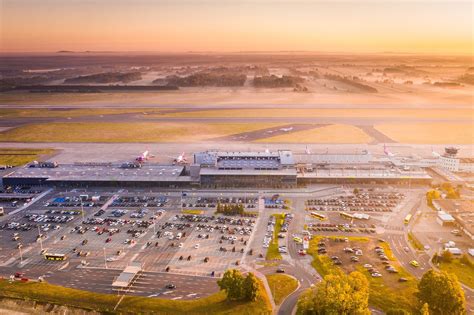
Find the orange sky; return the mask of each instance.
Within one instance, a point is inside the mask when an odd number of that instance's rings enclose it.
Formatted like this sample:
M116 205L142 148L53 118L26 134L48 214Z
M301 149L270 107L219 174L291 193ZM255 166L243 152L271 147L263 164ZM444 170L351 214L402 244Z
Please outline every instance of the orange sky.
M35 52L65 50L136 51L276 51L286 50L361 52L400 52L473 54L473 11L470 1L420 1L400 0L396 1L372 0L363 1L245 0L239 1L227 0L62 0L0 0L0 52L22 51Z

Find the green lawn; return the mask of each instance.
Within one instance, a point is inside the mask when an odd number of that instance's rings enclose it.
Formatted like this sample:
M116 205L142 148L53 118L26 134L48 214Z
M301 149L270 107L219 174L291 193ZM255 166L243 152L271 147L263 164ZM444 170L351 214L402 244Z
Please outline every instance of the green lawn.
M423 250L424 248L422 243L416 238L412 232L409 232L408 235L408 239L415 249L419 250Z
M466 264L461 263L460 259L453 259L452 263L440 262L439 268L444 271L456 274L460 282L474 289L474 268L472 264L470 266Z
M401 266L395 259L388 243L375 241L365 237L348 237L352 246L357 245L357 241L361 244L371 241L375 247L377 245L383 247L392 264L399 272L399 274L390 274L378 268L383 275L383 278L373 278L361 264L356 265L356 269L364 274L368 279L370 286L369 304L384 311L387 311L394 308L406 308L410 311L415 311L417 306L417 301L414 294L417 290L417 280L405 270ZM332 242L326 242L328 250L328 255L319 255L317 252L317 245L323 236L316 236L310 242L310 247L307 253L313 256L312 266L317 270L320 275L324 276L331 273L340 268L347 272L350 270L344 269L350 267L346 264L341 266L334 265L330 257L335 254L341 257L342 253L331 253L331 249ZM410 281L402 283L397 281L401 277L405 277ZM365 252L364 255L373 255L369 252ZM333 239L337 237L326 237L329 239ZM378 258L374 257L374 263Z
M203 210L187 209L183 209L182 212L184 214L201 215L203 212Z
M31 124L0 132L0 141L15 142L105 142L109 143L130 142L185 142L200 141L272 127L277 124L225 123L208 123L176 122L150 123L134 122L119 123L103 122L90 122L84 123L69 122L65 123L55 123Z
M37 160L43 155L51 154L55 151L52 149L27 149L5 148L0 148L0 165L8 165L17 166L24 165L35 160Z
M279 305L286 297L297 289L298 285L298 281L294 278L290 276L282 274L269 274L271 275L266 275L267 281L273 296L275 304Z
M279 252L278 237L278 233L279 235L281 227L285 215L283 214L274 214L276 221L275 227L273 233L273 238L268 247L266 255L266 260L281 260L282 258L281 254Z
M184 314L271 314L271 305L262 284L260 284L260 291L259 298L254 302L230 302L226 300L225 293L222 291L205 298L187 301L177 301L154 298L127 296L123 299L118 308L115 312L113 310L120 297L116 295L108 294L102 294L67 288L50 284L33 282L25 283L18 282L10 283L3 279L0 283L0 297L7 297L32 300L40 302L58 304L106 313L121 313L136 314L138 309L140 313L167 314L175 313Z

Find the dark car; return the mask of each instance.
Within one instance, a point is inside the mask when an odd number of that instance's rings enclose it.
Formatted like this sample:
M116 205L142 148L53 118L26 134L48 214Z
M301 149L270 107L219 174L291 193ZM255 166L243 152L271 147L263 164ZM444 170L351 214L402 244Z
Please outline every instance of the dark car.
M399 280L397 281L402 282L406 282L409 280L406 278L399 278Z
M167 284L166 287L168 289L176 289L176 285L172 284Z
M283 268L279 268L275 271L278 273L285 273L285 270Z

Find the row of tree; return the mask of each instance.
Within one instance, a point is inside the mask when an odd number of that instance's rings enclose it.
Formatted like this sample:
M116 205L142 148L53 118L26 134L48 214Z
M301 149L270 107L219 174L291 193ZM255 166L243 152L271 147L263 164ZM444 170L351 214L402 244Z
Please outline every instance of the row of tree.
M225 272L222 279L218 280L217 283L221 290L223 290L226 292L228 300L241 301L254 301L258 298L259 292L259 284L257 279L253 273L248 273L246 277L243 276L239 270L234 269L230 269Z
M216 213L227 215L244 215L245 213L245 209L243 204L225 204L217 203Z
M301 296L298 302L298 314L310 315L355 314L371 314L368 307L369 293L369 283L365 276L359 272L353 272L348 275L341 271L337 271L324 277L322 281ZM420 304L419 313L423 315L442 315L446 314L455 315L462 315L466 314L466 302L464 294L456 275L444 272L439 272L434 270L430 270L423 275L418 285L418 291L416 295ZM398 309L386 312L392 315L399 314L404 315L409 313L402 309Z

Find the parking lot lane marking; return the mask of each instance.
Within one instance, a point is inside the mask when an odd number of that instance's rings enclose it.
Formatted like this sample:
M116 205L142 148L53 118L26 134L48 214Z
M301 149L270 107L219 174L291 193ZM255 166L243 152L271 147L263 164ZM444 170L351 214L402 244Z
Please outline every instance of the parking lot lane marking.
M170 300L175 300L182 299L182 296L177 296L179 297L175 297Z

